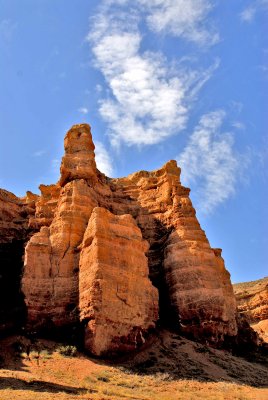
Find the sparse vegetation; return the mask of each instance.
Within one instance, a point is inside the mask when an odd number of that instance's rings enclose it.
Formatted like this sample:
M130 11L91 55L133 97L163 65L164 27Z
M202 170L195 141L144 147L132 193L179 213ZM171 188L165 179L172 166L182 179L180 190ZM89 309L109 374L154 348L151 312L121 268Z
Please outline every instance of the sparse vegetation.
M75 346L69 345L62 345L58 347L57 350L59 353L60 354L65 356L69 356L73 357L76 356L77 352L77 348Z
M254 399L263 400L268 397L268 391L266 387L268 374L265 366L254 363L250 363L243 359L234 357L229 353L217 350L180 338L175 338L168 332L163 332L158 340L149 348L124 361L118 360L107 364L80 354L74 346L57 345L56 343L42 340L38 341L39 354L36 346L32 348L28 358L26 352L24 357L16 357L24 340L20 338L7 339L0 348L0 352L5 369L0 370L0 380L1 400L121 400L193 400L197 398L201 400L250 400ZM4 347L10 350L1 352Z

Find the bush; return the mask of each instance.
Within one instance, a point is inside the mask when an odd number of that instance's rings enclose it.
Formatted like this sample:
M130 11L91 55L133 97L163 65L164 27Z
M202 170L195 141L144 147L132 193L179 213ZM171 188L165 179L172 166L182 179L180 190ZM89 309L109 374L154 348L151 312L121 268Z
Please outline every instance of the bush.
M62 355L67 356L75 356L77 353L77 348L75 346L69 345L63 346L63 345L59 347L58 347L57 351Z

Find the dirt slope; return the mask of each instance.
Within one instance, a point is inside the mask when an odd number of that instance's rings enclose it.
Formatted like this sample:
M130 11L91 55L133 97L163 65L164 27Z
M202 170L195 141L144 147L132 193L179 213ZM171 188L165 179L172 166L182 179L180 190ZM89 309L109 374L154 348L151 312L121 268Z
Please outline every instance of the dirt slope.
M231 355L227 352L213 349L188 340L170 332L162 331L154 342L140 353L127 358L109 362L101 361L78 353L70 357L60 352L72 352L76 349L65 347L60 349L57 343L44 340L39 340L33 345L26 339L22 337L11 337L1 341L1 348L0 352L2 367L0 371L0 380L1 400L44 400L60 399L65 400L104 399L108 400L131 399L156 400L199 399L268 399L268 370L264 360L249 362Z
M235 284L233 286L237 302L238 310L242 315L246 316L247 319L252 327L267 344L268 342L268 277L259 280Z

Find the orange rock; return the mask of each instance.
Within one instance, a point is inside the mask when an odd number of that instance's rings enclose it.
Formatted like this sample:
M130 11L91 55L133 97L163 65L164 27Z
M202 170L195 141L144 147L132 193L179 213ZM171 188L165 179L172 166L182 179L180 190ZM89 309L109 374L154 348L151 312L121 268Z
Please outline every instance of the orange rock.
M29 220L29 227L33 229L38 230L43 226L49 226L52 222L57 205L60 193L61 187L58 184L54 185L40 185L39 188L42 196L33 195L36 197L30 196L28 191L26 197L33 200L35 204L35 214Z
M151 172L141 171L124 178L112 179L107 178L97 170L94 157L94 148L89 125L74 125L65 137L65 154L62 161L60 183L47 187L41 186L41 196L36 202L36 224L49 225L33 236L26 247L24 276L22 281L28 312L28 323L33 326L51 324L61 326L82 322L86 328L86 348L96 354L109 354L135 348L146 339L147 332L154 326L157 316L157 295L152 283L159 291L160 323L168 324L199 339L217 343L237 334L235 299L229 275L225 268L220 249L211 248L204 231L200 228L189 195L190 190L180 184L180 170L175 161L169 161L161 169ZM145 252L148 260L150 282L148 278L147 260Z
M264 341L268 343L268 277L255 281L240 283L233 285L238 307L238 312L242 315L246 317L251 326L259 335Z
M96 166L94 152L95 147L93 143L89 124L80 124L78 125L74 125L67 133L64 140L65 155L62 159L60 185L63 186L68 182L75 179L84 179L92 183L96 181Z
M204 231L200 227L189 197L189 189L183 187L180 183L180 171L175 161L170 161L159 170L151 172L142 171L114 181L121 189L125 196L132 200L132 213L129 201L126 207L129 213L136 216L138 224L142 230L143 236L150 242L149 261L151 278L160 291L160 317L168 319L169 324L174 325L182 331L200 339L206 339L215 343L223 341L225 336L233 336L237 334L236 317L236 304L229 274L225 269L220 250L211 248ZM140 207L136 210L137 202Z
M154 328L158 317L158 292L149 279L148 261L145 253L148 248L148 244L142 237L141 231L137 226L134 219L129 215L116 216L104 208L97 207L93 210L83 240L80 261L79 286L80 299L79 304L81 320L86 327L85 334L85 347L96 355L109 354L133 350L144 343L150 329Z
M49 227L43 227L40 232L34 235L26 246L25 255L24 275L22 281L22 286L28 311L28 322L33 326L43 326L46 324L58 326L62 326L75 323L78 317L78 276L79 256L78 247L81 243L92 210L96 204L91 194L91 190L84 180L78 179L70 182L62 189L57 208L55 212L53 221Z

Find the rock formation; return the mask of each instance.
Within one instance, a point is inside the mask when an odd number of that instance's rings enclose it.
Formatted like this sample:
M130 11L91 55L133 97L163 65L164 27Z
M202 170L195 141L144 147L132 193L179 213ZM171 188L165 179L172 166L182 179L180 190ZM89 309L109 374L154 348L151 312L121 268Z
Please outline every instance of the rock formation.
M268 277L255 281L240 283L233 285L238 307L238 311L241 315L246 317L251 326L259 335L264 341L268 343Z
M0 333L14 327L22 322L24 315L24 305L22 293L20 287L20 282L23 264L24 243L29 239L30 231L28 227L29 217L35 213L35 201L38 197L20 199L6 190L0 189Z
M180 171L175 161L170 161L160 169L152 172L141 171L124 178L110 179L96 169L94 149L89 125L82 124L73 126L64 139L65 154L61 166L61 176L57 185L41 186L41 197L27 194L34 204L31 213L27 214L28 228L37 231L28 242L26 247L22 285L28 315L27 320L28 326L36 328L82 326L85 330L85 345L88 350L98 355L128 351L142 345L154 328L159 317L159 323L170 326L195 338L215 343L221 343L227 338L237 335L236 304L229 274L225 269L220 250L211 248L205 234L198 222L189 195L190 190L180 184Z
M129 214L117 216L105 209L97 206L91 214L81 247L79 280L80 308L80 317L86 327L85 334L85 346L97 355L116 353L135 349L138 344L142 344L145 340L146 335L150 328L154 328L154 323L158 318L158 292L148 278L148 261L145 253L149 248L148 242L142 239L142 234L135 221Z

